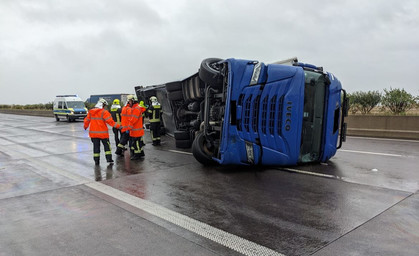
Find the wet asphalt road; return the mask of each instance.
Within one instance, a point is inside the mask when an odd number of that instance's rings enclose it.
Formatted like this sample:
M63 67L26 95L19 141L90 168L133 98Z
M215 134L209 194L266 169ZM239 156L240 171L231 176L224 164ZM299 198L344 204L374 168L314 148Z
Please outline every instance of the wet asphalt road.
M101 166L95 167L92 157L92 144L81 121L69 123L51 118L0 114L0 230L0 255L241 255L237 251L250 255L403 255L419 255L419 141L391 140L349 137L342 149L326 164L286 167L247 168L241 167L202 167L187 150L176 149L172 138L164 136L162 146L154 147L149 143L145 146L146 158L142 161L130 161L127 155L123 158L114 156L115 164L107 166L102 147ZM148 133L145 142L151 142Z

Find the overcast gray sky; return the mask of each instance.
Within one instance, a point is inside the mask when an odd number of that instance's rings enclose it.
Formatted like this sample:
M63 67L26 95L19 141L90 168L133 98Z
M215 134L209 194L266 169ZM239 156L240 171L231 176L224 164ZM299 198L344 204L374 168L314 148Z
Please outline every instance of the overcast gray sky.
M134 93L134 86L159 84L185 78L198 70L201 60L209 57L250 59L271 62L297 56L301 62L322 66L339 78L347 92L377 90L381 91L385 88L403 88L413 95L419 95L419 0L368 0L328 1L236 0L81 0L0 0L0 104L25 104L46 103L52 101L57 94L77 94L86 100L91 94Z

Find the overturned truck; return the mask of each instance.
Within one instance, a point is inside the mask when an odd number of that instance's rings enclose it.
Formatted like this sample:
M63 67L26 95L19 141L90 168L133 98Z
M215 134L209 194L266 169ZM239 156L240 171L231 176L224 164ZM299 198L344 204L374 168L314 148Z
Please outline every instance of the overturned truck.
M202 61L198 72L183 80L164 84L144 87L140 86L135 87L137 96L147 102L150 96L157 96L162 105L163 113L163 120L166 130L174 135L177 148L191 148L195 158L204 165L221 164L264 165L293 165L312 162L327 162L345 142L346 124L343 119L347 114L347 98L339 80L332 74L315 65L300 63L296 58L272 64L250 60L209 58Z

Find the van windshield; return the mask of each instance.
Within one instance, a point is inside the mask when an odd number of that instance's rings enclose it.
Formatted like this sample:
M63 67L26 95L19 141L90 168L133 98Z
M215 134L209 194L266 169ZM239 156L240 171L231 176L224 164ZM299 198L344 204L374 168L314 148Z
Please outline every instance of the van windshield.
M80 109L84 109L85 107L84 102L80 101L73 101L71 102L67 102L67 108Z
M307 162L318 161L321 156L321 146L323 126L323 120L325 105L325 99L327 83L324 74L305 70L304 108L303 118L302 135L299 160L301 162Z

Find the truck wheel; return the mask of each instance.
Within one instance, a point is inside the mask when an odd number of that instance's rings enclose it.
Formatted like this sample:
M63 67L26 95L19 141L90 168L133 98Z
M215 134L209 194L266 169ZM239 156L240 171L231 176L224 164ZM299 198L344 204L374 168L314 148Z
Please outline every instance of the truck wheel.
M181 148L185 149L186 148L190 148L192 143L191 144L191 140L189 139L185 140L175 140L175 144L177 148Z
M170 82L172 83L168 83L164 86L166 86L166 91L170 92L175 91L182 90L182 84L179 82Z
M61 120L59 119L58 115L55 115L56 121L57 121Z
M160 135L165 135L166 134L166 130L164 126L161 126L160 129Z
M215 165L216 163L212 158L212 152L207 148L205 138L202 132L198 133L195 139L192 144L192 151L193 155L197 161L204 165Z
M174 131L174 138L177 140L190 140L190 135L188 131Z
M199 71L199 78L205 82L205 83L218 87L222 85L222 76L220 72L220 65L215 64L223 59L215 58L207 58L209 59L204 59L201 63L201 65Z
M172 101L179 100L183 100L183 95L182 91L171 91L173 92L168 92L168 99Z

